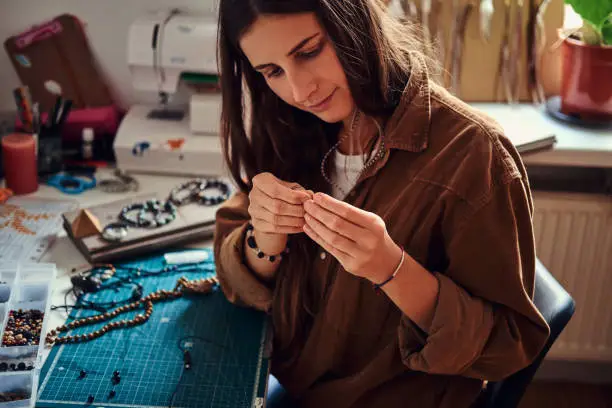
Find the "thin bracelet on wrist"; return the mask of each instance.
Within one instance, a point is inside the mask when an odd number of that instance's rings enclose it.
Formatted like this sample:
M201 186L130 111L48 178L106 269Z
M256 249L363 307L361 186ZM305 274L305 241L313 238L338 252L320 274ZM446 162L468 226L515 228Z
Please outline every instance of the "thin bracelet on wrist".
M288 244L281 253L273 255L268 255L263 252L258 246L255 239L254 234L254 229L253 225L249 222L247 226L246 235L246 239L247 245L256 255L260 259L265 259L270 262L274 262L277 260L281 260L283 255L289 253L289 248Z
M395 278L395 277L401 268L404 262L405 256L405 252L403 248L402 249L402 253L400 261L391 276L384 281L378 284L373 284L375 291L379 292L384 285L385 285Z

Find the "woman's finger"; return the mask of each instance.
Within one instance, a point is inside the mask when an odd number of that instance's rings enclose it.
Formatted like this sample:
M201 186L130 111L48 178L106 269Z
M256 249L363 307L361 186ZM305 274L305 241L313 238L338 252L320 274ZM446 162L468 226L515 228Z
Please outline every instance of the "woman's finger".
M283 215L276 214L271 212L265 208L255 203L251 203L249 208L249 212L252 217L256 217L264 220L276 226L283 226L296 227L301 228L304 224L304 218L300 217Z
M351 258L348 254L341 251L333 246L327 242L319 235L307 224L304 224L303 230L309 237L326 251L336 258L342 265L349 265Z
M360 227L315 203L314 201L310 200L303 205L306 212L328 228L329 229L336 232L353 241L358 242L369 232L367 229Z
M373 223L373 215L370 213L361 209L322 193L317 193L314 197L313 201L323 208L339 216L344 219L351 221L355 225L368 229Z
M252 217L251 219L251 223L256 230L266 233L285 234L295 234L304 232L302 227L277 226L272 224L267 221L260 218Z
M286 216L303 217L304 213L304 209L302 204L296 205L287 203L287 202L270 197L261 190L254 188L251 192L249 197L251 202L270 211L271 213Z
M254 188L256 188L269 197L275 199L283 201L289 204L298 205L302 205L305 200L311 199L308 193L302 189L293 189L282 184L276 180L254 184Z
M353 256L359 249L356 243L335 231L328 228L319 221L307 213L305 219L306 225L330 247L332 247L344 253Z

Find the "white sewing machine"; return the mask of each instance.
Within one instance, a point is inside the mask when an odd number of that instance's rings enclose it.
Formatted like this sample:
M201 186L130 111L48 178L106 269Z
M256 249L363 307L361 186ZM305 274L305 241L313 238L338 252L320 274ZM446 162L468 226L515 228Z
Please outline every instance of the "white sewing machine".
M138 173L154 173L174 175L203 176L225 174L218 132L221 106L221 95L217 93L192 94L187 106L173 106L170 102L171 97L179 92L182 75L217 75L216 47L217 31L217 21L210 17L200 17L182 14L174 10L161 15L147 15L136 20L130 27L127 48L127 59L134 87L138 91L152 92L159 97L159 105L135 105L130 108L119 127L114 144L117 166L123 170Z

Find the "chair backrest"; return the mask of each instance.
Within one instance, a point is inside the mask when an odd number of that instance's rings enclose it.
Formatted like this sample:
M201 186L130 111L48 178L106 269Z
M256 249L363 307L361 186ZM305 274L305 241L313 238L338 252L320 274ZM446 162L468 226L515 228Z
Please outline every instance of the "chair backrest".
M548 341L536 359L528 366L505 379L494 383L489 383L482 399L479 399L478 408L516 408L546 355L573 315L575 308L575 303L573 299L538 260L536 264L536 273L534 303L549 325L551 331Z

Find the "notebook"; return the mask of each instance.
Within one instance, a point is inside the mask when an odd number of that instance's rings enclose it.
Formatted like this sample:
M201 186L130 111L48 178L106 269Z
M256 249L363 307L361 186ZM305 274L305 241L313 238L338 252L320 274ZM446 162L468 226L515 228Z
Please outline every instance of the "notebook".
M554 132L554 128L550 124L549 119L544 111L535 106L529 105L518 105L492 104L473 104L474 107L483 112L495 120L504 130L505 135L514 145L519 153L523 154L553 148L557 142L557 138Z

